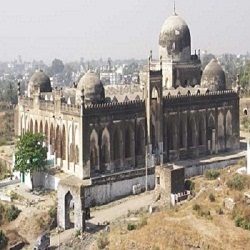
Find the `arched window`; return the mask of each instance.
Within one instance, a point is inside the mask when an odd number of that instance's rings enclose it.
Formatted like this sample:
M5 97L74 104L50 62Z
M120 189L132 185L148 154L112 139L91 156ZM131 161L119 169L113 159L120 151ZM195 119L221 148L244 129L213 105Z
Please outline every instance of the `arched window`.
M143 125L140 124L137 129L137 134L136 145L136 149L137 155L144 155L145 153L145 134L144 130Z
M66 136L65 125L63 125L62 134L62 141L61 139L62 145L61 144L62 151L62 160L66 160Z
M115 130L114 134L113 143L113 159L116 160L121 158L121 131L119 127L118 126Z
M134 138L133 131L131 127L132 126L128 126L125 133L125 158L129 158L134 156Z
M38 133L38 124L36 119L35 124L35 133Z
M193 117L188 117L188 132L187 130L188 134L188 147L192 147L196 146L196 138L195 134L196 130L196 126L195 121Z
M31 118L30 122L30 126L29 129L32 134L33 132L33 120Z
M57 158L61 158L61 136L60 129L59 125L57 125L56 132L56 156Z
M43 125L42 121L40 121L39 132L43 134Z
M204 118L202 115L199 120L199 145L205 145L205 123Z

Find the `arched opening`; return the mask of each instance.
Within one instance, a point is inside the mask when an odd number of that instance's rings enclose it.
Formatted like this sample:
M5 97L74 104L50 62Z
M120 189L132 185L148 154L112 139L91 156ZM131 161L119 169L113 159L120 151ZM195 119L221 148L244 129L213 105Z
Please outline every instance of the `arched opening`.
M211 113L208 120L207 138L209 142L210 140L210 149L212 146L213 137L212 134L213 136L213 131L215 128L215 120L213 115Z
M29 129L32 134L33 132L33 120L31 118L30 122L30 126Z
M101 152L101 159L100 170L101 172L105 172L107 169L105 168L109 167L106 165L110 163L110 138L109 131L105 128L102 134Z
M63 125L62 134L62 146L61 144L62 152L62 160L66 160L66 136L65 125Z
M51 124L50 129L50 141L51 149L51 153L54 154L55 148L55 133L54 129L53 124Z
M201 145L205 145L205 123L204 118L202 115L199 120L199 143L200 147Z
M125 133L125 158L129 158L134 156L134 139L133 132L131 126L128 126Z
M113 159L116 160L117 160L121 158L121 131L119 127L118 126L115 130L114 134L113 143Z
M137 155L145 155L145 135L143 126L140 124L137 129L137 133L136 146L136 151Z
M244 115L247 116L248 114L248 110L245 108L243 111Z
M36 119L35 124L35 133L38 133L38 124Z
M90 153L90 165L91 171L92 173L97 172L99 171L98 160L98 155L97 148L94 146L93 146Z
M219 139L220 137L224 137L224 117L221 111L218 116L218 135Z
M186 142L185 137L186 135L185 122L183 118L182 117L180 121L179 136L179 148L184 148L186 147L186 143L184 142Z
M151 125L150 127L151 133L151 137L152 149L152 153L155 153L156 145L156 138L155 127L152 121L152 116L151 118L151 122L150 120Z
M188 117L188 124L187 122L188 128L188 147L195 147L196 145L196 135L195 137L196 126L195 121L193 117Z
M57 125L56 132L56 156L57 158L61 158L61 136L60 129L59 125Z
M98 172L99 170L99 158L98 135L95 129L94 128L90 136L90 167L91 173Z
M49 143L48 142L49 137L48 136L48 124L46 120L45 127L45 139L46 145L47 147Z
M75 164L79 164L79 148L77 144L75 147L75 155L74 160L75 158Z
M229 110L227 111L226 120L226 135L227 135L231 136L232 134L232 118L231 111Z
M74 208L73 197L69 190L65 196L65 229L69 229L74 227Z
M39 132L43 134L43 125L42 121L40 121Z
M174 140L175 136L175 130L174 121L169 120L167 130L168 146L169 150L174 150L175 148Z

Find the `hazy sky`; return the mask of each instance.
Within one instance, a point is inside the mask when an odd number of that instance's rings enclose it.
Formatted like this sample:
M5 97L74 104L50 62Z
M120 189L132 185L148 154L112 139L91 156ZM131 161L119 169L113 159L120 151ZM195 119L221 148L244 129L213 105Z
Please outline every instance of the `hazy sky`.
M50 64L54 58L70 61L79 60L81 56L87 59L95 59L111 57L112 59L147 58L151 48L154 57L158 57L158 38L161 27L167 17L173 13L173 1L167 0L46 0L39 1L30 0L7 0L0 3L0 61L12 60L20 54L24 60L41 59ZM227 52L236 53L245 53L249 51L250 41L250 1L244 0L176 0L176 11L188 24L191 32L192 42L192 50L200 48L201 50L205 49L214 54L219 54Z

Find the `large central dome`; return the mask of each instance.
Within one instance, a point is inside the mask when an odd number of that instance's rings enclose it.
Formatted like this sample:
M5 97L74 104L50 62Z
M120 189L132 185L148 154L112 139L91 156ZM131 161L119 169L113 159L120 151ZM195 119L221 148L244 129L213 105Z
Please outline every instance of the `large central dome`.
M176 61L185 61L190 60L191 56L191 40L189 28L185 21L180 17L176 14L173 14L173 15L167 18L162 27L159 38L159 43L160 47L159 51L160 57L161 55L163 59L172 59Z

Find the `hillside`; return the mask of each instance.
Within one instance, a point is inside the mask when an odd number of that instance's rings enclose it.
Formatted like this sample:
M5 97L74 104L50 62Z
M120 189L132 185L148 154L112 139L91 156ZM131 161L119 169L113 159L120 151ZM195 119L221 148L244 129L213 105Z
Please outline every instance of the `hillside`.
M195 184L195 190L196 196L188 202L182 204L171 209L162 208L157 212L150 215L146 212L140 211L128 213L127 217L120 219L110 225L110 232L102 231L97 238L96 243L91 249L104 249L106 245L108 250L117 249L151 249L155 250L166 249L194 249L198 248L205 249L249 249L250 239L250 235L249 231L235 226L238 221L244 227L250 229L250 206L244 195L250 189L250 179L245 176L235 177L235 170L240 166L234 166L221 171L219 179L213 180L207 180L204 176L196 178L192 180ZM233 198L236 204L235 208L231 210L225 207L225 198ZM231 183L236 184L236 187L226 183L232 179Z

